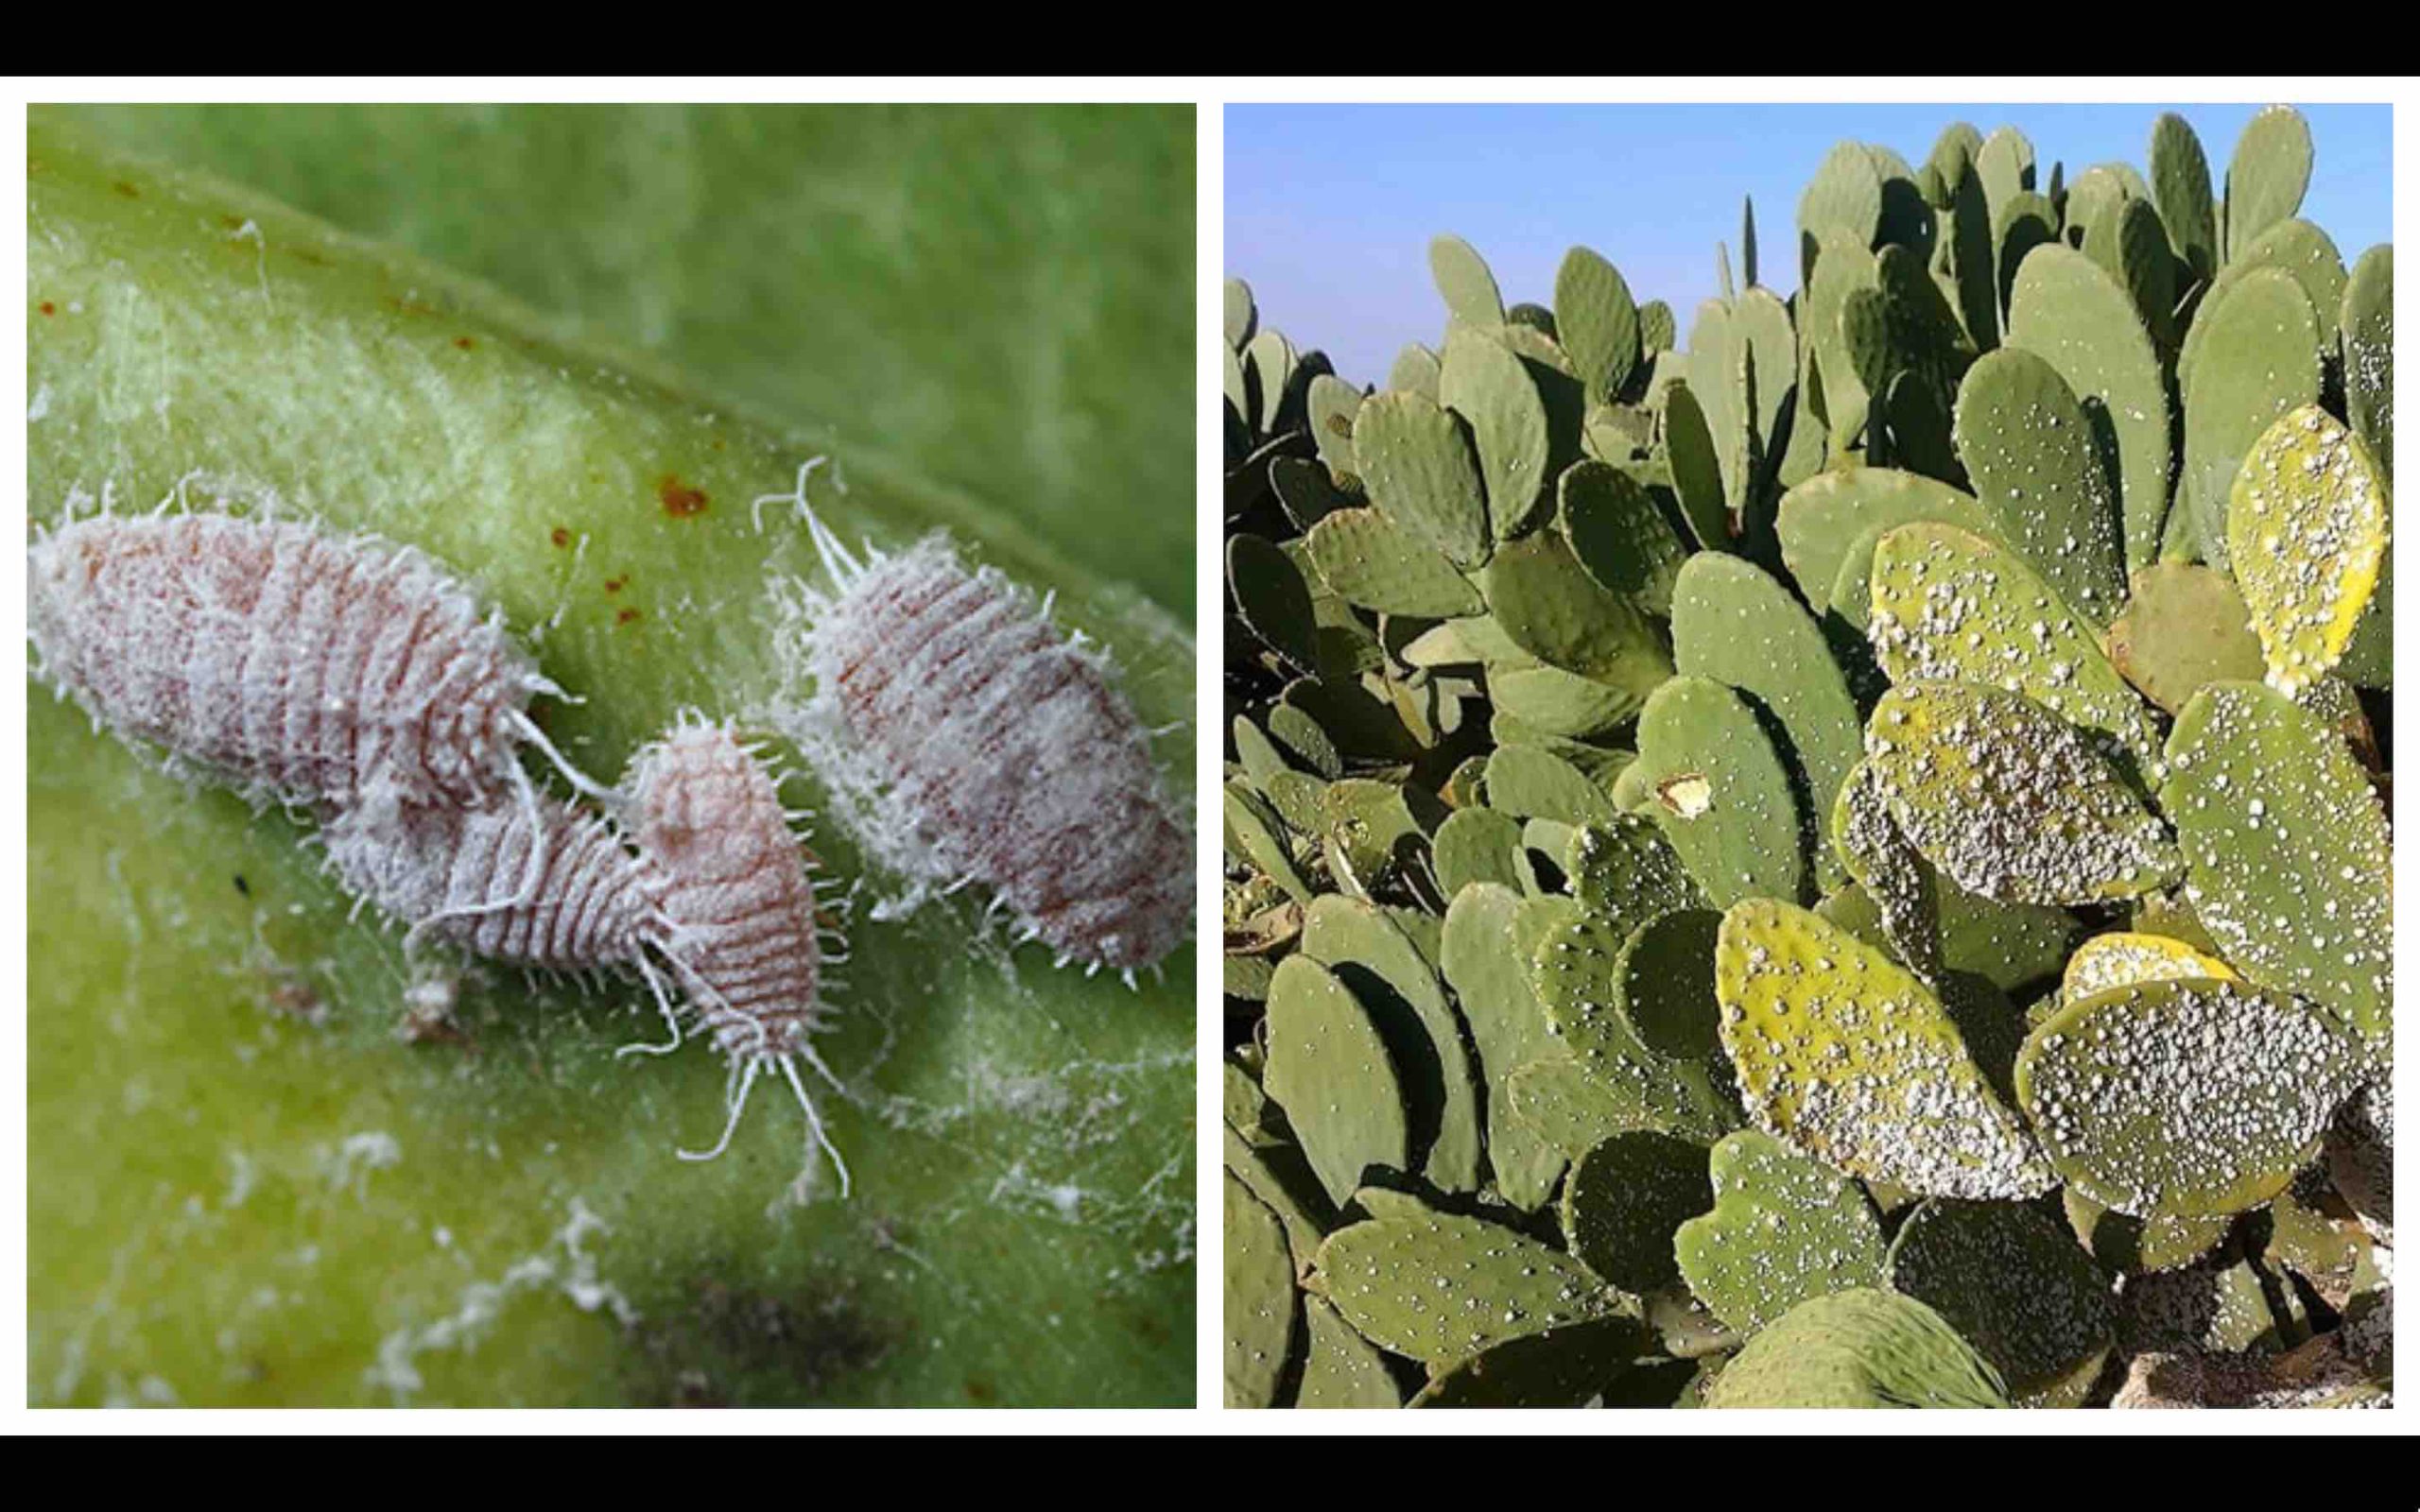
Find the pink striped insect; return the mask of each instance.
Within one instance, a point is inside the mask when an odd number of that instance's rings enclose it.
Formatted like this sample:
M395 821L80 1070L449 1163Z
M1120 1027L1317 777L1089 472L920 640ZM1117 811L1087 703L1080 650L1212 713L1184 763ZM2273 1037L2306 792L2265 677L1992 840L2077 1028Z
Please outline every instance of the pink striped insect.
M301 522L164 512L85 517L43 536L29 551L28 625L45 677L124 739L157 743L174 767L192 765L230 781L254 797L297 805L489 809L509 794L518 799L530 834L544 835L537 791L516 758L520 743L534 744L580 790L605 795L548 744L527 711L534 694L562 695L465 585L422 553L365 535L336 535ZM531 888L544 852L528 854Z
M465 585L416 549L364 535L335 535L299 522L196 513L86 517L47 533L31 548L28 625L47 676L108 727L285 802L350 801L381 791L405 800L482 806L516 783L518 743L538 743L580 785L595 789L554 754L526 711L533 694L562 695Z
M662 739L636 753L626 776L634 835L646 863L662 880L663 909L678 935L668 957L690 999L689 1019L708 1031L732 1066L729 1117L715 1149L686 1158L710 1159L726 1147L757 1076L776 1070L789 1082L817 1143L831 1157L847 1196L848 1168L828 1136L796 1067L802 1059L837 1091L842 1090L813 1046L812 1036L828 1027L829 966L847 960L805 852L779 796L778 779L729 726L686 714ZM678 1047L685 1025L673 1018L673 1041L665 1050Z
M808 524L835 592L808 594L807 653L817 690L805 713L820 773L838 791L874 812L864 841L895 870L951 888L979 883L1016 922L1015 938L1043 940L1059 959L1124 972L1153 965L1190 935L1194 894L1191 839L1168 799L1141 723L1116 686L1106 658L1051 623L1049 607L991 566L970 572L939 534L895 556L870 549L861 559L807 510Z

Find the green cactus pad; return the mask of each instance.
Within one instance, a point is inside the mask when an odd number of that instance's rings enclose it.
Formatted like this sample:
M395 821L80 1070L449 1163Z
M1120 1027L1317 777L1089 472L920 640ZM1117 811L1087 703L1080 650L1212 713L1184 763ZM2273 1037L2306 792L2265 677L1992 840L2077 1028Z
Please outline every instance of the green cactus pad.
M1706 1059L1720 1053L1712 965L1721 915L1710 909L1681 909L1657 915L1633 929L1616 960L1615 979L1621 1012L1639 1040L1658 1055L1682 1059Z
M1299 954L1280 963L1271 983L1265 1023L1269 1059L1262 1085L1282 1108L1330 1199L1340 1206L1361 1183L1363 1172L1371 1168L1402 1171L1409 1165L1410 1134L1403 1087L1387 1046L1369 1012L1330 971Z
M2173 715L2201 687L2218 680L2258 679L2266 670L2259 641L2250 626L2250 612L2234 582L2222 572L2192 562L2162 561L2135 574L2125 610L2110 625L2105 643L2110 662L2132 686Z
M1754 1334L1811 1297L1885 1283L1886 1246L1879 1219L1857 1184L1762 1132L1744 1130L1726 1136L1711 1152L1712 1209L1679 1226L1672 1240L1677 1265L1690 1291L1728 1327Z
M1918 1208L1905 1222L1890 1246L1889 1278L1893 1290L1929 1305L1995 1367L2017 1405L2077 1406L2091 1386L2115 1339L2115 1312L2107 1279L2065 1226L2031 1205L1934 1199Z
M1391 366L1386 391L1416 393L1436 403L1441 366L1437 354L1425 347L1415 343L1403 348Z
M1655 627L1639 607L1601 587L1585 570L1558 531L1545 530L1499 547L1479 576L1489 611L1512 642L1546 662L1614 687L1644 694L1669 675L1670 663Z
M1707 1211L1715 1201L1704 1146L1651 1130L1614 1135L1587 1151L1573 1166L1559 1209L1568 1250L1593 1272L1623 1291L1637 1294L1667 1286L1680 1277L1674 1252L1674 1233L1685 1221Z
M1352 1329L1324 1298L1305 1295L1302 1303L1307 1329L1307 1348L1294 1406L1305 1409L1335 1409L1396 1408L1403 1405L1403 1394L1387 1363L1385 1355Z
M1240 618L1257 638L1300 673L1312 674L1318 671L1315 618L1310 591L1290 557L1262 537L1239 533L1227 538L1227 575Z
M1380 612L1433 618L1478 614L1486 608L1478 590L1435 546L1374 508L1343 508L1319 519L1305 538L1310 558L1324 583L1347 601Z
M2220 263L2216 209L2208 163L2197 135L2181 115L2165 112L2154 122L2149 148L2149 164L2154 202L2175 257L2198 278L2208 280Z
M2240 135L2227 171L2224 231L2227 257L2231 262L2271 227L2297 215L2309 181L2314 155L2308 123L2290 106L2270 106L2254 116Z
M2162 808L2174 818L2187 867L2186 897L2226 959L2255 983L2309 999L2339 1014L2362 1038L2382 1049L2391 1041L2392 841L2385 816L2362 770L2324 719L2258 683L2212 683L2188 703L2169 740L2171 773L2161 792Z
M1725 494L1718 443L1712 423L1697 393L1686 380L1675 378L1664 392L1664 441L1676 498L1701 549L1727 550L1732 542L1729 507Z
M2124 900L2169 884L2180 870L2180 858L2163 825L2082 733L2026 697L1974 684L1921 681L1893 688L1877 705L1868 724L1868 756L1902 831L1930 863L1968 892L2005 902L2065 905Z
M2104 1268L2130 1276L2176 1269L2196 1263L2217 1247L2234 1228L2235 1215L2141 1218L2107 1208L2070 1186L2061 1188L2062 1207L2071 1233Z
M1284 1230L1275 1214L1233 1176L1223 1181L1226 1244L1223 1303L1225 1332L1224 1404L1230 1408L1275 1407L1298 1329L1294 1266Z
M1987 1198L2030 1197L2051 1185L2050 1173L2022 1125L1997 1098L1940 1000L1922 982L1877 952L1813 913L1766 900L1750 900L1729 910L1717 953L1717 991L1723 1008L1721 1034L1751 1116L1759 1126L1842 1171L1926 1194Z
M1589 249L1575 247L1566 253L1556 275L1554 299L1558 332L1593 401L1608 403L1623 392L1642 359L1641 315L1621 274L1610 262Z
M1570 1408L1585 1406L1606 1391L1651 1344L1648 1330L1634 1318L1618 1314L1569 1324L1498 1343L1437 1373L1408 1404L1415 1408Z
M2393 251L2390 244L2370 248L2354 265L2344 294L2341 317L2342 349L2345 404L2349 422L2391 481L2393 463L2393 359L2394 338Z
M1470 1218L1433 1213L1400 1215L1349 1226L1329 1236L1315 1259L1315 1285L1357 1332L1381 1349L1435 1366L1449 1366L1508 1340L1622 1313L1625 1300L1564 1253L1507 1228Z
M1650 689L1613 687L1554 666L1489 666L1487 691L1499 714L1515 718L1543 733L1570 738L1583 738L1607 733L1637 714Z
M1788 770L1755 713L1732 688L1704 678L1674 677L1649 697L1638 723L1638 758L1626 780L1648 797L1646 808L1705 896L1718 907L1746 897L1799 898L1806 885L1806 821L1798 807Z
M1283 421L1288 418L1299 384L1299 356L1289 340L1274 330L1264 329L1254 335L1242 354L1248 377L1247 394L1256 395L1256 411L1250 417L1260 434L1274 434L1284 428Z
M2239 463L2280 418L2303 406L2314 406L2322 386L2321 344L2314 308L2293 278L2273 268L2258 268L2211 297L2196 317L2196 330L2202 333L2202 353L2185 375L2183 392L2187 432L2182 495L2191 510L2203 558L2215 567L2231 565L2230 500Z
M1781 501L1777 522L1784 561L1811 607L1820 614L1833 605L1833 591L1860 534L1919 521L1940 521L1987 538L1996 538L1998 528L1982 506L1968 494L1925 475L1883 468L1859 468L1822 473L1790 490Z
M1618 920L1630 930L1666 912L1701 905L1703 897L1676 852L1651 819L1636 815L1624 814L1582 828L1572 850L1571 893L1588 910Z
M2238 983L2201 980L2142 982L2067 1004L2031 1033L2016 1060L2016 1089L2050 1160L2062 1177L2100 1204L2139 1216L2204 1216L2244 1211L2273 1198L2311 1157L2337 1108L2358 1087L2361 1055L2325 1017L2289 996Z
M2258 436L2233 481L2227 522L2230 554L2254 630L2262 644L2270 686L2297 696L2341 661L2372 600L2385 559L2389 521L2388 490L2369 451L2353 433L2313 404L2284 415Z
M2069 1001L2077 1001L2119 988L2148 981L2187 979L2238 981L2238 974L2226 963L2183 941L2158 935L2118 931L2093 936L2078 947L2067 962L2061 980L2060 996Z
M1690 558L1681 570L1673 596L1671 623L1674 665L1680 673L1713 679L1756 697L1775 717L1789 739L1784 758L1795 767L1812 814L1828 814L1848 772L1860 757L1860 723L1856 703L1818 626L1781 584L1759 568L1739 558L1705 552ZM1816 870L1827 881L1837 880L1837 868L1825 850Z
M2189 390L2199 359L2214 326L2204 317L2227 299L2239 283L2256 272L2274 271L2290 275L2310 301L2324 349L2332 353L2338 342L2338 323L2348 277L2341 253L2324 231L2305 220L2288 220L2271 228L2223 267L2198 301L2194 319L2186 333L2177 355L2176 375L2180 391Z
M1611 818L1616 811L1606 792L1570 763L1537 746L1499 745L1488 758L1487 806L1497 813L1520 818L1542 817L1576 826Z
M1975 164L1995 216L2020 194L2033 191L2035 184L2035 158L2033 146L2020 130L2005 125L1993 130L1975 151Z
M1226 346L1239 352L1250 340L1256 328L1256 312L1253 298L1248 284L1242 279L1229 278L1224 283L1223 328Z
M2102 655L2097 635L2025 561L1990 541L1945 524L1921 521L1894 529L1878 541L1872 569L1867 630L1878 662L1895 685L1929 680L1970 682L2023 696L2071 725L2107 736L2130 775L2156 776L2159 745L2142 700Z
M2107 446L2113 448L2127 565L2136 569L2155 559L2168 509L2170 459L2169 405L2160 359L2126 288L2083 252L2056 244L2033 249L2017 268L2010 301L2008 345L2033 352L2056 369L2081 403L2099 406L2096 432L2105 417Z
M1306 903L1313 894L1293 862L1291 852L1283 838L1286 827L1267 801L1240 781L1228 783L1224 795L1224 815L1227 833L1261 874L1277 884L1297 900Z
M2012 543L2068 605L2096 626L2106 626L2125 601L2126 582L2121 522L2114 487L2082 405L2058 371L2032 351L2007 349L1984 356L1966 373L1956 401L1956 445L1980 502L1996 515L2000 538Z
M1347 493L1324 464L1306 457L1279 455L1269 462L1269 482L1281 508L1297 529L1306 530L1331 513L1361 504L1357 479L1351 479L1355 491Z
M1738 1113L1702 1063L1668 1061L1631 1040L1624 1050L1584 1060L1566 1055L1550 1056L1515 1068L1507 1080L1508 1099L1512 1116L1572 1160L1613 1135L1645 1129L1707 1145L1738 1125Z
M1358 479L1353 444L1354 425L1364 396L1360 389L1328 372L1313 375L1306 389L1306 418L1320 461L1333 480Z
M1384 1041L1399 1078L1409 1121L1410 1152L1428 1180L1443 1191L1465 1192L1478 1188L1481 1147L1477 1071L1466 1047L1463 1030L1431 964L1409 934L1378 907L1354 899L1330 894L1315 900L1307 911L1300 947L1304 956L1327 968L1358 1003Z
M1517 882L1512 859L1521 845L1521 827L1515 818L1490 809L1462 809L1445 818L1433 840L1433 868L1442 893L1449 900L1476 882L1512 885Z
M1484 260L1466 241L1449 234L1441 234L1431 240L1428 251L1432 278L1453 318L1467 324L1483 327L1502 324L1507 317L1498 286Z
M1550 497L1547 491L1549 443L1547 407L1521 357L1489 334L1459 323L1449 332L1444 346L1439 390L1442 404L1467 426L1478 454L1489 524L1497 540L1512 539L1533 526Z
M1557 483L1561 532L1584 571L1604 589L1657 616L1673 613L1674 584L1691 553L1647 488L1633 475L1600 461L1584 460L1565 469Z
M2082 929L2073 916L2059 908L2000 902L1965 893L1936 875L1933 885L1944 970L1981 975L2003 992L2014 994L2058 974ZM1886 943L1877 906L1860 886L1851 885L1824 899L1817 912L1874 946Z
M1566 1161L1564 1153L1512 1115L1507 1081L1515 1068L1560 1051L1559 1043L1530 989L1525 935L1543 932L1569 905L1560 899L1526 905L1509 885L1479 882L1456 892L1445 915L1440 956L1441 970L1453 989L1469 1030L1486 1089L1487 1152L1499 1194L1515 1208L1528 1211L1547 1201Z
M1800 197L1797 224L1803 235L1820 240L1826 231L1843 232L1858 245L1872 247L1877 238L1883 213L1883 181L1871 158L1858 143L1842 142L1832 148Z
M2004 1387L1989 1364L1931 1309L1916 1299L1881 1290L1858 1289L1813 1297L1753 1338L1706 1387L1704 1404L1712 1408L1993 1408L2008 1407Z
M1335 1223L1338 1211L1288 1130L1284 1138L1273 1138L1264 1130L1249 1134L1232 1120L1222 1132L1225 1167L1280 1219L1294 1253L1307 1256ZM1284 1126L1272 1105L1270 1119Z
M1480 463L1461 420L1438 404L1416 394L1390 392L1373 396L1360 408L1355 420L1355 452L1363 483L1377 508L1461 568L1472 568L1486 560L1489 549L1487 500Z

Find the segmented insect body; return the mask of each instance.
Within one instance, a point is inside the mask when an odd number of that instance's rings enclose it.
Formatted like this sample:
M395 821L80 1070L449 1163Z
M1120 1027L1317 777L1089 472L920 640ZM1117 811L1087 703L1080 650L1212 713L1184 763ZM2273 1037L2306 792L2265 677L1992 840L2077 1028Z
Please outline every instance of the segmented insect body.
M87 517L50 533L30 550L28 624L45 672L102 723L282 801L348 803L372 793L410 802L485 806L525 780L513 755L517 741L539 738L525 711L534 692L553 691L526 653L463 585L419 552L362 536L332 536L302 523L202 514Z
M542 795L531 804L467 810L441 805L370 806L332 814L322 831L332 866L346 888L400 921L483 957L544 970L572 971L618 967L645 969L643 948L668 943L673 931L662 905L663 881L640 856L632 854L611 821L568 802Z
M687 990L690 1013L732 1061L734 1075L730 1120L716 1154L726 1144L756 1075L776 1069L789 1080L816 1140L831 1156L847 1194L848 1169L827 1137L795 1066L802 1059L837 1086L809 1040L825 1022L826 961L825 945L839 945L837 932L824 923L807 856L793 834L773 777L728 726L686 717L660 741L638 753L626 775L634 837L646 864L660 880L662 908L674 933L664 951Z
M1142 726L1098 656L1055 627L1045 606L992 567L970 572L940 536L895 556L873 553L862 562L812 517L809 523L838 592L820 605L808 638L817 705L840 736L843 786L865 785L919 843L885 856L895 868L940 882L982 884L1019 923L1021 937L1040 938L1066 959L1129 971L1157 962L1187 936L1194 904L1190 843L1166 795Z

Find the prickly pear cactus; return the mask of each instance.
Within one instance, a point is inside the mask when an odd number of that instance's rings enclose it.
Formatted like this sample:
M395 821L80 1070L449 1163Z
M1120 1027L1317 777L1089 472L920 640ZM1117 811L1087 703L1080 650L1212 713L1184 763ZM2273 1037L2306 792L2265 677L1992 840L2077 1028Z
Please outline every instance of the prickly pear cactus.
M2284 1400L2308 1351L2326 1353L2312 1405L2380 1400L2391 1263L2392 255L2373 248L2351 266L2302 212L2312 143L2298 113L2264 111L2220 168L2182 114L2146 112L2146 158L2069 171L2014 129L1950 124L1920 166L1878 145L1837 145L1795 203L1796 258L1759 255L1754 206L1715 259L1720 291L1680 322L1623 275L1617 245L1567 250L1547 291L1500 285L1476 238L1430 247L1440 305L1376 387L1329 377L1289 436L1230 399L1230 538L1247 535L1229 602L1228 1031L1250 1092L1230 1102L1230 1169L1256 1193L1314 1167L1338 1129L1435 1128L1271 1208L1287 1233L1345 1179L1305 1290L1305 1381L1338 1370L1337 1328L1379 1355L1409 1406L2132 1406L2189 1377ZM1305 954L1357 986L1377 1057L1302 1088L1283 958ZM1449 1090L1469 1085L1479 1148L1471 1181L1436 1169ZM1369 844L1340 845L1325 815L1375 783L1401 794ZM1246 301L1228 323L1235 362L1325 363L1268 342ZM1394 924L1340 951L1302 920L1343 905ZM1432 977L1395 940L1436 941Z

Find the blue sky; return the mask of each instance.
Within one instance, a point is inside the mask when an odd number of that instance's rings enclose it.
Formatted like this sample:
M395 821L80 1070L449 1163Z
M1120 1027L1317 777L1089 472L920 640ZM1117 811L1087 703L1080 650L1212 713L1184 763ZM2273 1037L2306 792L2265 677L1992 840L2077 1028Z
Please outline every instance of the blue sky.
M1737 276L1742 197L1755 200L1762 282L1787 296L1796 283L1794 215L1798 194L1833 143L1845 138L1888 145L1920 165L1945 125L1964 118L1985 132L2014 123L2033 141L2045 186L2051 162L2064 161L2068 182L2088 165L2119 159L2143 166L2158 105L1713 105L1554 106L1229 106L1225 112L1226 271L1252 284L1263 318L1305 350L1323 350L1354 383L1382 383L1394 353L1409 342L1437 343L1444 315L1426 270L1426 247L1440 231L1463 235L1489 260L1508 301L1550 304L1554 271L1568 247L1586 244L1615 262L1640 301L1661 297L1675 309L1684 339L1696 303L1716 294L1715 243L1729 243ZM2328 232L2347 259L2392 235L2391 110L2383 106L2307 106L2317 159L2302 214ZM2199 134L2218 181L2254 105L2179 107Z

